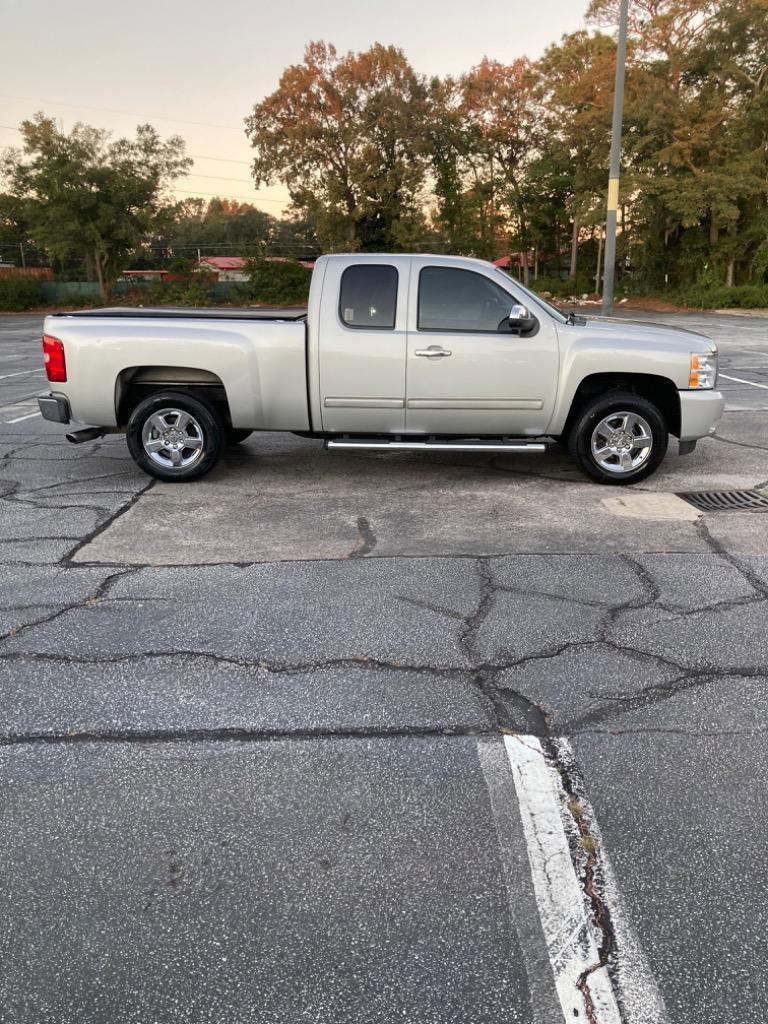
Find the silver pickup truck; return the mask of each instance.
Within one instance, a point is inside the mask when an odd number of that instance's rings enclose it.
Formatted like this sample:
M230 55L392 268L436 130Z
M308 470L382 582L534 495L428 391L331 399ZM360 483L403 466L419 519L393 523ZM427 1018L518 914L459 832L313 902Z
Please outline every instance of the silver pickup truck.
M717 350L709 338L692 332L628 321L564 315L494 266L469 258L421 255L352 254L320 257L313 274L307 311L251 309L107 309L51 315L45 319L43 346L47 375L54 389L38 400L45 419L93 425L66 435L75 443L124 430L132 457L144 471L165 481L188 481L211 471L226 445L241 442L253 431L285 431L324 439L328 449L502 452L543 452L551 441L565 444L583 472L608 485L636 483L654 471L665 455L671 433L684 454L712 430L725 406L717 390Z

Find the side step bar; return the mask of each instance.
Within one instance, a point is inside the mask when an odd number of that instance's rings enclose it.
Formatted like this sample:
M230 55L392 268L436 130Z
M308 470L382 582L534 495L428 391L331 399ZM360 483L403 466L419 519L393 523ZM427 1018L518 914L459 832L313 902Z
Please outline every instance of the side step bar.
M326 440L325 445L326 449L389 450L482 452L535 452L539 453L547 451L547 444L539 442L478 442L396 441L374 441L346 439L342 440Z

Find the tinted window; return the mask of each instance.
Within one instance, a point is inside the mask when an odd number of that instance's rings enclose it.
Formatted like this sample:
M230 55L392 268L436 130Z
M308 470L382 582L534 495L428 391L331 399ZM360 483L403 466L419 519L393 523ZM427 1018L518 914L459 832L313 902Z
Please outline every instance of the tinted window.
M508 317L514 300L508 293L489 279L472 271L443 267L427 267L421 271L419 281L418 312L418 329L423 330L449 330L471 332L497 332Z
M395 325L398 279L397 271L393 266L379 265L357 265L349 268L343 273L341 282L339 314L342 321L350 327L374 329L393 329Z

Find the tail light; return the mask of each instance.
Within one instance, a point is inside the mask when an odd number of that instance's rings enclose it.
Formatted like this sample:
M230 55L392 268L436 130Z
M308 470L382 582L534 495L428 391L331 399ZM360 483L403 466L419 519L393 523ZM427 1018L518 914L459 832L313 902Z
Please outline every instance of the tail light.
M57 338L47 335L43 335L42 342L45 368L48 380L52 382L66 382L67 378L65 354L63 343Z

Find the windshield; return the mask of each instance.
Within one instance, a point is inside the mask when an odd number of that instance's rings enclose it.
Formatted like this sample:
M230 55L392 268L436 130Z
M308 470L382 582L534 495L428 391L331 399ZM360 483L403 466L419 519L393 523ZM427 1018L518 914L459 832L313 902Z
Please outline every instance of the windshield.
M505 271L500 268L496 268L497 272L504 278L506 283L512 282L515 289L520 291L536 305L543 309L552 316L560 323L567 323L567 318L565 315L534 292L527 288Z

